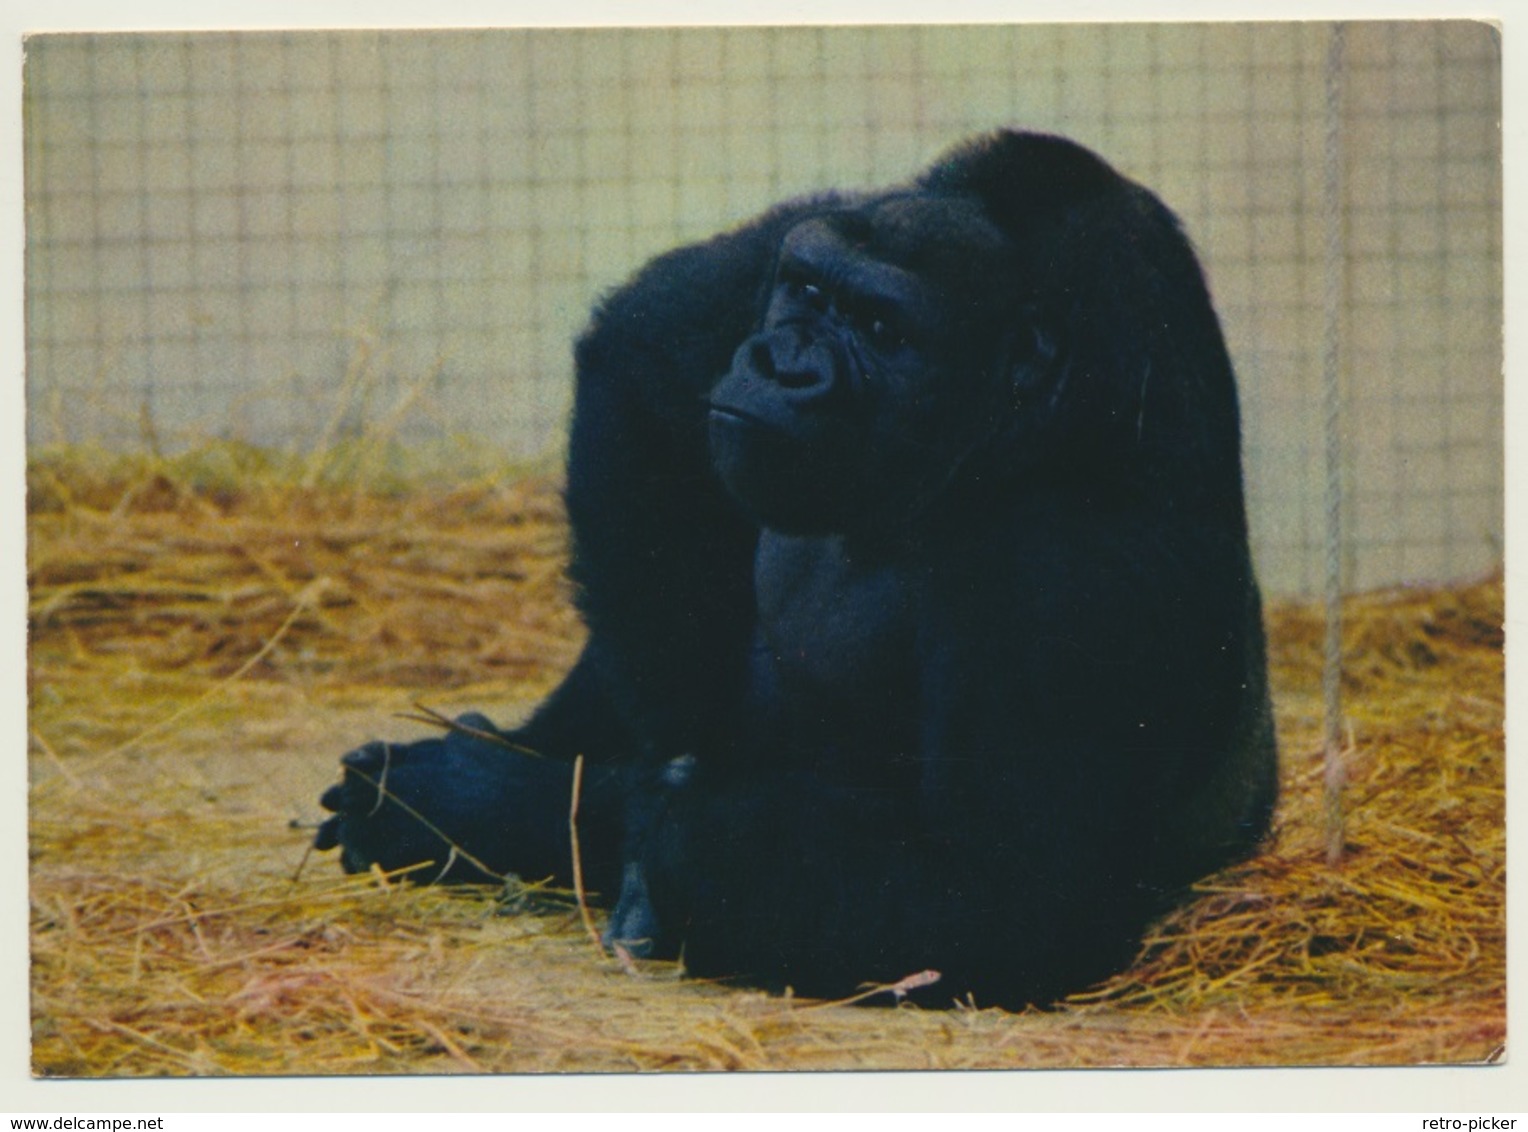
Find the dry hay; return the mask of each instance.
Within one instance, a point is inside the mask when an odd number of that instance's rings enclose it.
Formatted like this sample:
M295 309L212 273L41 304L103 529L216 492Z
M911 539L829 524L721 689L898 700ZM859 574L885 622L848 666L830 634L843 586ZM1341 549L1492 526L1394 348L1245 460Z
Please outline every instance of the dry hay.
M1333 868L1323 860L1318 615L1304 606L1273 607L1269 619L1285 786L1275 833L1265 854L1203 882L1199 898L1157 925L1132 970L1050 1011L867 1009L802 1002L685 981L667 964L628 967L593 948L566 893L424 890L379 877L342 878L330 857L299 862L337 753L375 730L407 731L386 717L422 698L445 711L486 706L506 718L544 693L576 652L580 634L560 578L565 540L557 494L543 479L485 475L454 488L342 475L233 446L213 446L177 461L64 452L33 458L29 476L33 1066L42 1075L389 1073L1461 1062L1496 1058L1505 1034L1505 883L1502 590L1497 580L1443 592L1399 592L1352 599L1346 608L1345 683L1351 730L1345 859Z

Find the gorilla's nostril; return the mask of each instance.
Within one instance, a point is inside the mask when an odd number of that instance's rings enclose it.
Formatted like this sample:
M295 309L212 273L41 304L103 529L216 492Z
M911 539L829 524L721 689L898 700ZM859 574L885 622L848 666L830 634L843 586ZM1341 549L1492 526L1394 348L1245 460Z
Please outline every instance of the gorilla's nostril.
M748 360L753 371L767 377L773 377L775 369L774 357L768 340L763 338L754 338L747 348Z
M818 385L826 386L828 383L823 374L809 371L780 371L775 374L775 380L782 388L795 390L808 389Z

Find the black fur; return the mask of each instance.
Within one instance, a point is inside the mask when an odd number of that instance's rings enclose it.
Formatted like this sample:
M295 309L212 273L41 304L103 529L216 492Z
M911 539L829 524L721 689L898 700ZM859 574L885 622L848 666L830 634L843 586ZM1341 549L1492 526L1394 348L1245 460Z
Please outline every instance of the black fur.
M1197 262L1173 215L1150 193L1065 139L1006 131L956 149L909 186L790 202L732 232L658 258L603 304L579 344L567 490L579 607L591 631L585 652L562 686L510 740L545 755L539 761L467 735L351 754L318 844L342 846L346 868L434 861L424 878L482 879L476 866L568 879L567 802L574 754L588 758L581 838L587 883L616 898L609 935L655 955L682 954L691 973L833 997L931 968L943 978L914 998L1019 1006L1076 990L1129 962L1145 924L1189 882L1255 848L1275 802L1275 758L1258 594L1247 547L1234 376ZM441 833L472 856L449 859Z

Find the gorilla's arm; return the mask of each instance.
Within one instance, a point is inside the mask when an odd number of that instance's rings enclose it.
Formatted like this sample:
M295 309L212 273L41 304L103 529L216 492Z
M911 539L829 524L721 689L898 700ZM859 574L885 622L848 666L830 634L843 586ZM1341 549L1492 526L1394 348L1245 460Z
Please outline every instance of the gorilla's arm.
M804 216L832 203L823 198L785 205L732 232L660 256L601 305L576 349L578 379L569 440L567 503L574 547L570 573L591 638L571 687L548 703L532 725L537 744L555 754L583 753L597 759L635 754L652 764L681 754L724 751L736 716L753 609L751 563L756 531L719 486L707 452L705 396L758 322L781 235ZM591 694L604 700L624 724L634 749L608 751L603 741L585 741Z

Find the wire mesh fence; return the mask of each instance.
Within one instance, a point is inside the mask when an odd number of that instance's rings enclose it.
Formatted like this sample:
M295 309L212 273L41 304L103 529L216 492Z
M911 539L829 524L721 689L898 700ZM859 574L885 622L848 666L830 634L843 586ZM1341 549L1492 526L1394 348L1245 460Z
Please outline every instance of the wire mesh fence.
M391 421L404 441L473 435L526 458L557 451L571 392L570 344L595 300L652 254L744 219L785 195L899 181L966 134L1008 124L1064 133L1096 149L1175 207L1202 253L1240 374L1253 537L1266 588L1277 593L1314 592L1322 575L1321 371L1323 66L1330 26L1288 23L50 35L27 40L26 120L28 442L177 447L216 435L303 449ZM1477 575L1500 563L1502 522L1501 48L1493 28L1464 20L1351 24L1342 74L1342 384L1348 587Z

